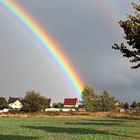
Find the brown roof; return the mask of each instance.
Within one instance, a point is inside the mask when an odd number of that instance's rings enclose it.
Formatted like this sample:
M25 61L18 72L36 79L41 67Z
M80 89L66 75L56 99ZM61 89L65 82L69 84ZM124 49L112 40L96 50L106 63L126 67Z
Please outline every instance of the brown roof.
M17 100L21 101L21 98L9 97L8 103L13 103Z
M65 98L64 101L64 105L76 105L77 99L78 98Z

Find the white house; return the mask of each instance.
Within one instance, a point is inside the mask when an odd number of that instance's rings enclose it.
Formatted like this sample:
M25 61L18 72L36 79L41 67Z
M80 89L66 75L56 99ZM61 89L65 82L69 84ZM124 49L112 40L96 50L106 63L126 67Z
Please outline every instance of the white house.
M14 102L9 104L9 108L10 107L15 110L20 110L23 106L23 104L18 100L17 100Z

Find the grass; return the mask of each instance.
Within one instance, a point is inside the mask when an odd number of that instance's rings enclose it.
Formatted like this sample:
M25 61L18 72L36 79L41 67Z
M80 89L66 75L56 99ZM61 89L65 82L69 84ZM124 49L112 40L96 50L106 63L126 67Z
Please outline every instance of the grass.
M140 120L132 119L123 119L99 118L98 119L92 118L52 118L17 118L11 117L9 118L0 118L0 140L139 140L140 138Z

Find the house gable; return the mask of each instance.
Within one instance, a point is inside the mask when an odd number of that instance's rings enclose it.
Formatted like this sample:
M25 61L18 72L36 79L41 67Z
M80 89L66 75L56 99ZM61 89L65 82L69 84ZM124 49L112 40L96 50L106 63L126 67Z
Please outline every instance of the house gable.
M9 104L9 107L13 108L11 109L16 109L20 110L23 106L21 102L18 100L17 100L14 102Z

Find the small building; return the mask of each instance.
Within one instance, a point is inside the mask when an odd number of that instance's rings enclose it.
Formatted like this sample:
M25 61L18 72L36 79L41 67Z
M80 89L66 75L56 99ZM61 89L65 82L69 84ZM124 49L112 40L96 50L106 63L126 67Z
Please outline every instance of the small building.
M140 113L140 108L138 107L134 108L130 108L129 111L132 113Z
M73 108L77 108L78 106L78 99L76 98L65 98L64 101L64 107Z
M125 113L127 111L125 109L121 108L120 108L119 112L121 113Z
M23 106L22 102L21 104L21 99L19 98L14 98L10 97L8 103L9 103L9 107L13 109L14 110L20 110Z
M5 113L9 111L9 109L7 108L2 109L4 110L0 110L0 113Z
M64 112L75 112L77 110L74 108L62 108L61 111Z
M45 111L48 112L58 112L62 110L59 108L46 108Z
M77 110L80 112L86 112L86 108L82 107L81 107Z

